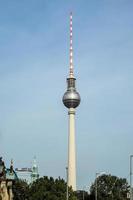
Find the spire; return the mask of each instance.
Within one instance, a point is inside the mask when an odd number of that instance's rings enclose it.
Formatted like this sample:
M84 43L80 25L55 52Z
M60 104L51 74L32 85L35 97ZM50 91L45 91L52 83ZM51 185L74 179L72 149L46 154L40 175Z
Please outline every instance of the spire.
M13 159L11 159L11 166L13 166Z
M33 161L33 166L37 167L35 166L37 166L36 157L35 155Z
M73 66L73 53L72 40L72 11L70 14L70 72L69 77L72 78L74 77Z
M33 164L32 167L31 180L33 183L38 177L39 179L38 168L36 160L36 156L34 156Z

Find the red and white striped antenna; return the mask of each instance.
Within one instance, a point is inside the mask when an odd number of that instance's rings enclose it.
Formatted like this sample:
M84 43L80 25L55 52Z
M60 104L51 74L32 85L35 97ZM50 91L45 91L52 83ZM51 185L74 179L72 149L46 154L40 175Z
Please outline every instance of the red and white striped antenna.
M74 77L74 73L73 64L73 53L72 40L72 12L70 12L70 72L69 77L72 78Z

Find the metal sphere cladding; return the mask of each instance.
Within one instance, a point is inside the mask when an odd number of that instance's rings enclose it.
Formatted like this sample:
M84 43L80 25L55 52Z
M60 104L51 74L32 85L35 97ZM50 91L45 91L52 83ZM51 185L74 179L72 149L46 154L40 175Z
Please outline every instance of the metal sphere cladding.
M68 108L76 108L80 103L80 96L78 92L76 91L75 84L75 80L77 79L73 78L69 78L67 79L67 83L68 85L67 90L64 95L63 97L63 101L64 105Z

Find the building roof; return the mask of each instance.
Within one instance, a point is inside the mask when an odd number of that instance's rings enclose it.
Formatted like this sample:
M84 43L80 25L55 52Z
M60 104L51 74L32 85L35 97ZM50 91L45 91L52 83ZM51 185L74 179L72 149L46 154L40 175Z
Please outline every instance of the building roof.
M11 170L7 168L6 171L6 179L9 180L14 180L18 179L18 177L15 171L13 169L12 173Z

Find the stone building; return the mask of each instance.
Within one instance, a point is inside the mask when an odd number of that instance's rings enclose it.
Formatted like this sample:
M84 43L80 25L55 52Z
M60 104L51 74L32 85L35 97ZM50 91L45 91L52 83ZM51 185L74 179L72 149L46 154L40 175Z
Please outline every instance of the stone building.
M13 183L15 180L16 178L17 180L17 176L14 170L13 169L13 164L12 160L11 163L10 168L6 168L5 165L4 160L3 162L2 157L0 157L0 200L13 200L13 196L12 187Z

